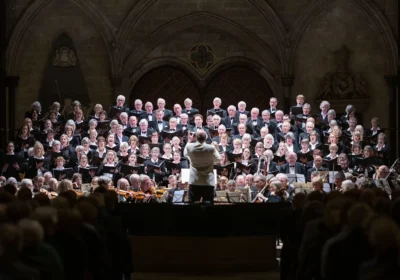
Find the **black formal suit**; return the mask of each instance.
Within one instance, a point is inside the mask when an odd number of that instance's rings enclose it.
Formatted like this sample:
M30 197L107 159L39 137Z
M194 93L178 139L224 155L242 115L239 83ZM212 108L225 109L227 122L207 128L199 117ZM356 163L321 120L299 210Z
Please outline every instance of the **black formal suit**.
M246 122L245 126L246 124L246 133L250 134L251 135L255 134L254 133L253 127L249 125ZM235 135L239 133L238 128L239 123L235 123L232 128L231 136L232 134L236 134Z
M125 130L124 128L123 134L127 136L132 134L136 134L138 130L139 131L140 131L140 127L138 126L134 127L130 127L128 126Z
M225 152L231 152L233 151L233 147L230 145L225 146L225 151L222 145L218 145L218 150L220 153Z
M260 128L260 131L262 127L267 127L270 134L274 135L276 131L277 126L276 122L275 122L271 120L268 122L264 122L263 120Z
M327 168L322 167L318 169L314 168L316 167L312 167L307 169L307 174L306 178L307 182L310 182L311 180L311 176L312 172L317 171L322 172L329 171L329 169Z
M116 109L122 113L123 112L129 113L129 108L125 106L120 107L115 105L111 107L110 107L108 115L110 118L114 118L116 116L111 114L111 113L113 109Z
M118 145L119 145L123 142L128 142L129 138L127 136L123 135L122 136L121 140L117 135L116 133L115 135L115 144Z
M163 120L162 120L160 124L159 121L155 120L156 121L149 122L149 125L153 130L158 132L159 133L164 130L168 128L168 122ZM161 125L161 130L160 128Z
M276 108L272 109L274 108L271 108L267 109L271 115L276 113L279 109Z
M173 112L172 111L168 109L164 109L163 111L164 115L164 119L168 120L173 116Z
M232 119L232 121L230 116L228 116L226 117L221 120L221 124L225 125L226 128L233 128L234 125L238 123L239 123L239 116L237 115L235 115Z
M152 113L147 113L145 110L145 112L141 114L140 119L146 119L149 123L149 121L153 121L156 120L156 114L154 110ZM152 116L152 120L149 120L149 116L151 115Z
M187 131L192 131L194 127L193 125L189 124L184 124L186 125L180 124L179 123L179 127L182 131L183 129L184 135L187 135Z
M222 112L222 116L220 115L222 119L223 118L224 118L228 115L226 110L224 109L213 109L215 108L207 110L209 112L213 114L221 114L221 113L218 112Z
M153 131L152 129L148 128L146 132L146 136L149 137L151 137L151 135ZM134 134L139 137L140 136L142 136L141 129L140 129Z
M268 170L269 172L269 174L278 173L279 171L278 167L275 162L271 161L270 161ZM260 165L260 170L265 170L265 161L263 161ZM258 158L255 158L256 161L258 161ZM257 171L253 172L254 173ZM266 175L265 173L264 175Z
M241 112L238 110L237 109L236 114L239 118L240 114L245 114L243 115L249 116L249 111L245 110L246 111Z
M316 114L316 118L320 120L320 122L326 125L329 125L328 119L328 115L326 114L324 118L323 116L320 112L319 114Z
M275 129L275 134L276 134L282 131L281 129L282 127L283 122L278 122L274 119L275 120L270 120L276 124Z
M195 108L190 108L192 109L187 110L189 109L183 109L182 112L183 113L194 116L194 115L199 114L199 110Z
M296 162L294 165L295 169L295 173L298 174L304 174L302 175L306 176L306 171L304 165L300 163ZM280 167L280 172L287 174L290 174L290 167L288 162Z
M254 133L252 134L256 134L258 135L260 134L260 130L263 125L263 121L262 118L258 117L258 118L254 120L250 118L250 119L247 120L247 125L252 128L252 129Z
M129 118L131 116L135 116L138 120L140 119L142 114L146 112L142 110L138 110L134 109L132 110L130 110L128 114L129 114Z

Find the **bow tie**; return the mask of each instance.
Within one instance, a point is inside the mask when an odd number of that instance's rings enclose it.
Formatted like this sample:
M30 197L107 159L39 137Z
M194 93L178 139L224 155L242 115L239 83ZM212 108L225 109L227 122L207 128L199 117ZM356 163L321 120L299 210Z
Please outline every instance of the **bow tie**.
M140 133L145 134L147 134L146 130L144 133L143 131Z
M152 114L150 113L148 113L148 116L152 116Z
M216 112L220 111L220 109L215 109L215 113Z
M170 129L170 131L175 131L175 129Z
M295 168L295 166L293 165L291 165L290 168Z
M233 117L231 118L230 119L230 120L234 120L234 117Z
M264 122L264 125L269 125L269 123L268 122Z
M156 123L161 124L162 124L162 121L159 121Z

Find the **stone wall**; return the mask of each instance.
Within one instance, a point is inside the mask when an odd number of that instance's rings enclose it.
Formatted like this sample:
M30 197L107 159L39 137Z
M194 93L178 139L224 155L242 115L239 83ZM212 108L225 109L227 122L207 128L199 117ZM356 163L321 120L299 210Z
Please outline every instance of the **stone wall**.
M187 53L194 44L204 42L212 46L217 53L216 64L229 63L233 65L239 60L257 64L271 88L282 102L283 92L280 76L295 76L290 100L294 103L294 95L304 93L313 105L318 105L315 99L318 93L321 78L328 72L333 71L332 53L344 44L351 50L350 70L361 74L367 80L367 90L371 97L369 106L365 111L364 124L378 111L384 112L389 100L384 76L397 74L397 36L398 0L392 0L236 0L72 0L68 1L54 0L8 0L9 43L7 73L21 77L17 93L16 126L21 125L23 114L37 97L45 65L48 59L52 42L65 31L74 41L92 102L110 104L116 93L123 93L128 97L138 79L150 69L149 64L177 60L187 65ZM382 126L388 126L388 114L379 114L382 120ZM198 73L198 80L207 79L207 73ZM112 84L110 80L122 82Z

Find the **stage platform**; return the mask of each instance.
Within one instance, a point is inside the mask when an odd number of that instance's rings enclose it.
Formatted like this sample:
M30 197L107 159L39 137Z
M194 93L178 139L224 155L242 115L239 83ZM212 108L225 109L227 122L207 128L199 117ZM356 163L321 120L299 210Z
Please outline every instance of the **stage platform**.
M195 272L208 273L222 273L261 272L276 271L278 267L276 248L276 240L279 230L280 221L291 211L291 205L284 203L274 204L196 205L142 204L125 204L119 205L126 226L131 237L133 260L136 272L157 273L191 273Z

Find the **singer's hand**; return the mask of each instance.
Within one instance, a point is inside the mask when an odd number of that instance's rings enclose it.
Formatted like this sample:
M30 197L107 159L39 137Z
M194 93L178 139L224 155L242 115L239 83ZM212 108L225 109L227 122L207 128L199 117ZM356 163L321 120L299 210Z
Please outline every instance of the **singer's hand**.
M20 169L19 165L17 164L19 163L14 163L13 166L17 171Z
M6 171L8 168L9 164L5 163L7 164L4 164L2 171L2 172L6 172Z

